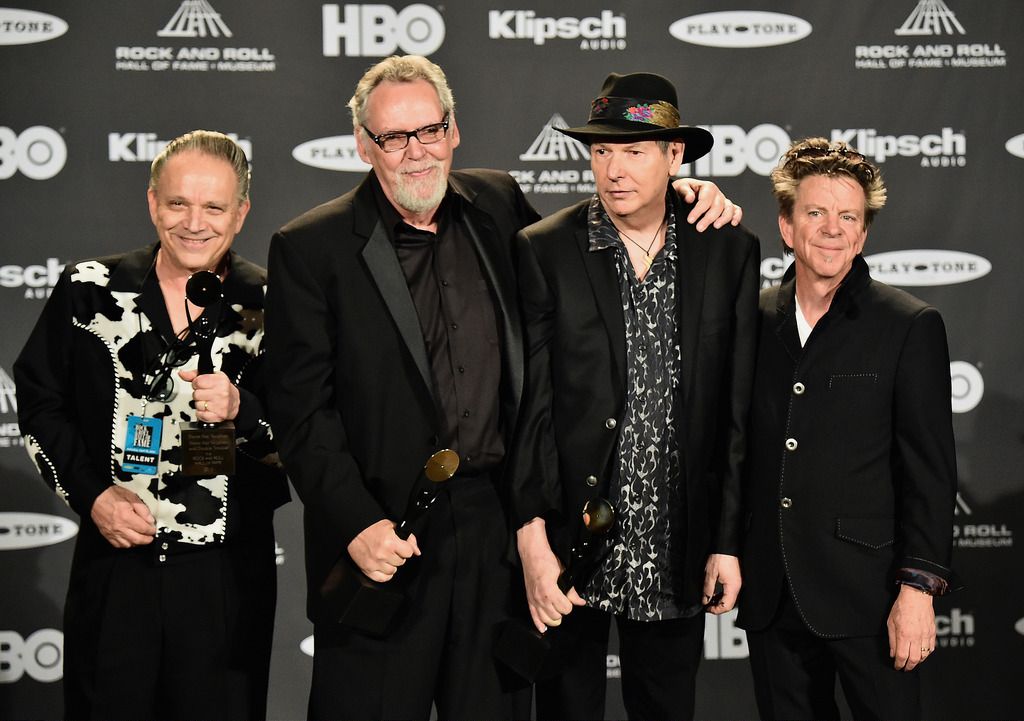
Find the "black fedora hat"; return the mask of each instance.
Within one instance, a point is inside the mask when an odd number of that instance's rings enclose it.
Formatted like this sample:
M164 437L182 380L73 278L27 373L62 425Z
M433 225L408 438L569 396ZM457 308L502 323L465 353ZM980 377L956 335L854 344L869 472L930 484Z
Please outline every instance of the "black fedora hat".
M685 143L683 162L688 163L708 154L714 142L713 136L703 128L679 125L680 118L676 90L670 81L661 75L650 73L636 73L624 74L612 73L605 80L599 97L593 101L587 125L571 128L554 128L566 135L587 144L601 140L613 142L627 142L631 140L679 140Z

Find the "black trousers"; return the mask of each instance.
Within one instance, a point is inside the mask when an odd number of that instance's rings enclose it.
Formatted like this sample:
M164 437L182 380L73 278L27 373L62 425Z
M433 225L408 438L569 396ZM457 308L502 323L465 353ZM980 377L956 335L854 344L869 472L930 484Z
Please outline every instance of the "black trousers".
M405 564L390 583L412 580L403 614L386 638L373 638L338 624L319 623L315 628L314 666L309 708L310 719L377 719L429 719L433 702L440 719L528 719L532 694L529 685L501 667L492 655L497 624L509 617L517 603L520 615L526 611L519 573L505 560L509 541L503 510L497 492L488 477L456 478L447 481L429 512L426 531L417 537L422 556Z
M762 719L814 719L818 721L838 721L840 714L835 698L835 686L837 675L853 717L859 721L878 719L908 721L921 718L919 671L896 671L888 654L888 639L884 629L877 636L834 639L824 639L814 635L802 620L786 587L774 620L765 630L747 632L757 705Z
M695 681L703 647L704 617L702 613L692 618L645 622L615 616L619 638L623 700L629 719L688 721L694 717ZM568 654L568 661L561 675L536 683L537 721L595 720L604 718L605 708L608 640L612 615L584 605L573 609L558 630L578 637L578 642Z
M265 719L276 591L275 551L272 526L268 523L259 535L229 546L189 552L162 565L155 562L157 550L149 546L108 552L96 558L83 558L77 548L65 609L64 699L66 719ZM83 534L98 533L83 525Z

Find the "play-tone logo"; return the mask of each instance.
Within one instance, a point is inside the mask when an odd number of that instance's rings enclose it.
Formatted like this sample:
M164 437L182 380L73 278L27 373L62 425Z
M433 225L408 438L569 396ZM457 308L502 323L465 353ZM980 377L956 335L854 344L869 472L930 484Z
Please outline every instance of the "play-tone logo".
M677 20L670 25L669 33L678 40L697 45L721 48L748 48L774 46L799 41L812 33L812 25L799 17L773 12L749 11L720 11L694 15Z
M60 36L67 32L69 25L59 17L35 11L13 8L0 8L0 45L16 45L36 43L51 40Z
M341 53L341 41L344 40L344 56L349 57L384 57L398 52L428 56L438 50L444 42L446 31L444 20L437 10L427 5L416 3L408 6L397 12L391 6L378 4L355 5L351 4L344 5L343 10L336 4L326 4L322 6L322 50L325 57L339 57Z
M301 163L312 167L335 171L366 173L372 167L363 161L358 155L356 139L354 135L343 135L322 138L307 141L295 147L292 152L292 158Z
M965 252L950 250L930 250L920 249L882 252L864 257L872 277L876 280L892 285L908 287L913 286L934 286L951 285L975 280L988 274L992 268L991 263L983 257Z
M60 516L23 512L0 512L0 550L15 550L40 547L57 544L72 538L77 534L78 526L74 521Z

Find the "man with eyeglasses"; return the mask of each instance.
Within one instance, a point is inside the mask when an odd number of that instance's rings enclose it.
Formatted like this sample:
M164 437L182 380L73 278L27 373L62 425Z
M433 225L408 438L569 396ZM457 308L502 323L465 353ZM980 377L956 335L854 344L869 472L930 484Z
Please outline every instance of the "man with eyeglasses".
M934 598L957 584L950 570L956 467L951 417L949 359L944 327L939 311L906 293L873 280L862 254L870 224L887 199L879 169L844 143L814 137L798 142L784 155L770 176L779 207L779 227L785 249L796 257L778 286L761 292L759 347L748 439L750 443L744 495L748 525L743 554L744 581L738 623L747 630L758 708L763 719L839 719L834 692L836 675L856 719L921 719L918 668L936 648Z
M509 174L491 170L451 171L452 157L461 140L452 95L442 70L423 57L388 57L366 72L349 103L360 157L374 168L354 191L312 210L283 227L272 239L269 262L268 327L271 414L286 468L304 504L309 617L314 623L316 644L309 718L429 718L432 701L442 719L527 718L531 710L527 684L501 673L491 652L498 623L526 607L511 561L503 475L505 453L516 425L525 369L511 243L516 231L539 218ZM321 588L336 564L350 561L371 580L410 586L405 611L385 638L375 638L337 622L321 600ZM394 529L427 456L448 447L462 457L456 476L442 485L423 530L403 540ZM721 204L704 197L692 220L711 204L714 210L700 225L728 222Z
M66 719L264 719L277 584L272 512L289 497L263 407L262 342L265 271L231 250L249 210L249 164L239 144L221 133L194 131L172 141L152 162L147 200L158 241L136 251L68 264L14 367L19 400L19 422L28 452L48 485L80 516L64 618L64 694ZM201 308L186 299L186 284L196 271L211 271L222 279L222 299ZM185 454L186 438L206 443L213 456ZM210 423L211 435L191 426Z

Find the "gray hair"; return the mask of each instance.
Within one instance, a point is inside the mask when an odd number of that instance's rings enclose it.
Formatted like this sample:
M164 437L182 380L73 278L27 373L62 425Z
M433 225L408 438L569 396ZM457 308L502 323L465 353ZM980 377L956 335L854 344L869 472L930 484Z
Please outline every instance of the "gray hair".
M195 151L227 161L233 168L237 182L237 198L240 203L248 200L251 176L250 166L244 152L237 142L223 133L204 130L194 130L174 139L156 156L151 165L149 188L155 190L164 166L168 159L182 152Z
M386 82L411 82L423 80L431 84L436 91L443 114L450 115L454 110L455 102L444 72L440 67L424 57L415 55L391 56L379 62L367 70L357 84L355 91L347 105L351 112L354 130L358 134L366 118L366 108L370 94L380 84Z

